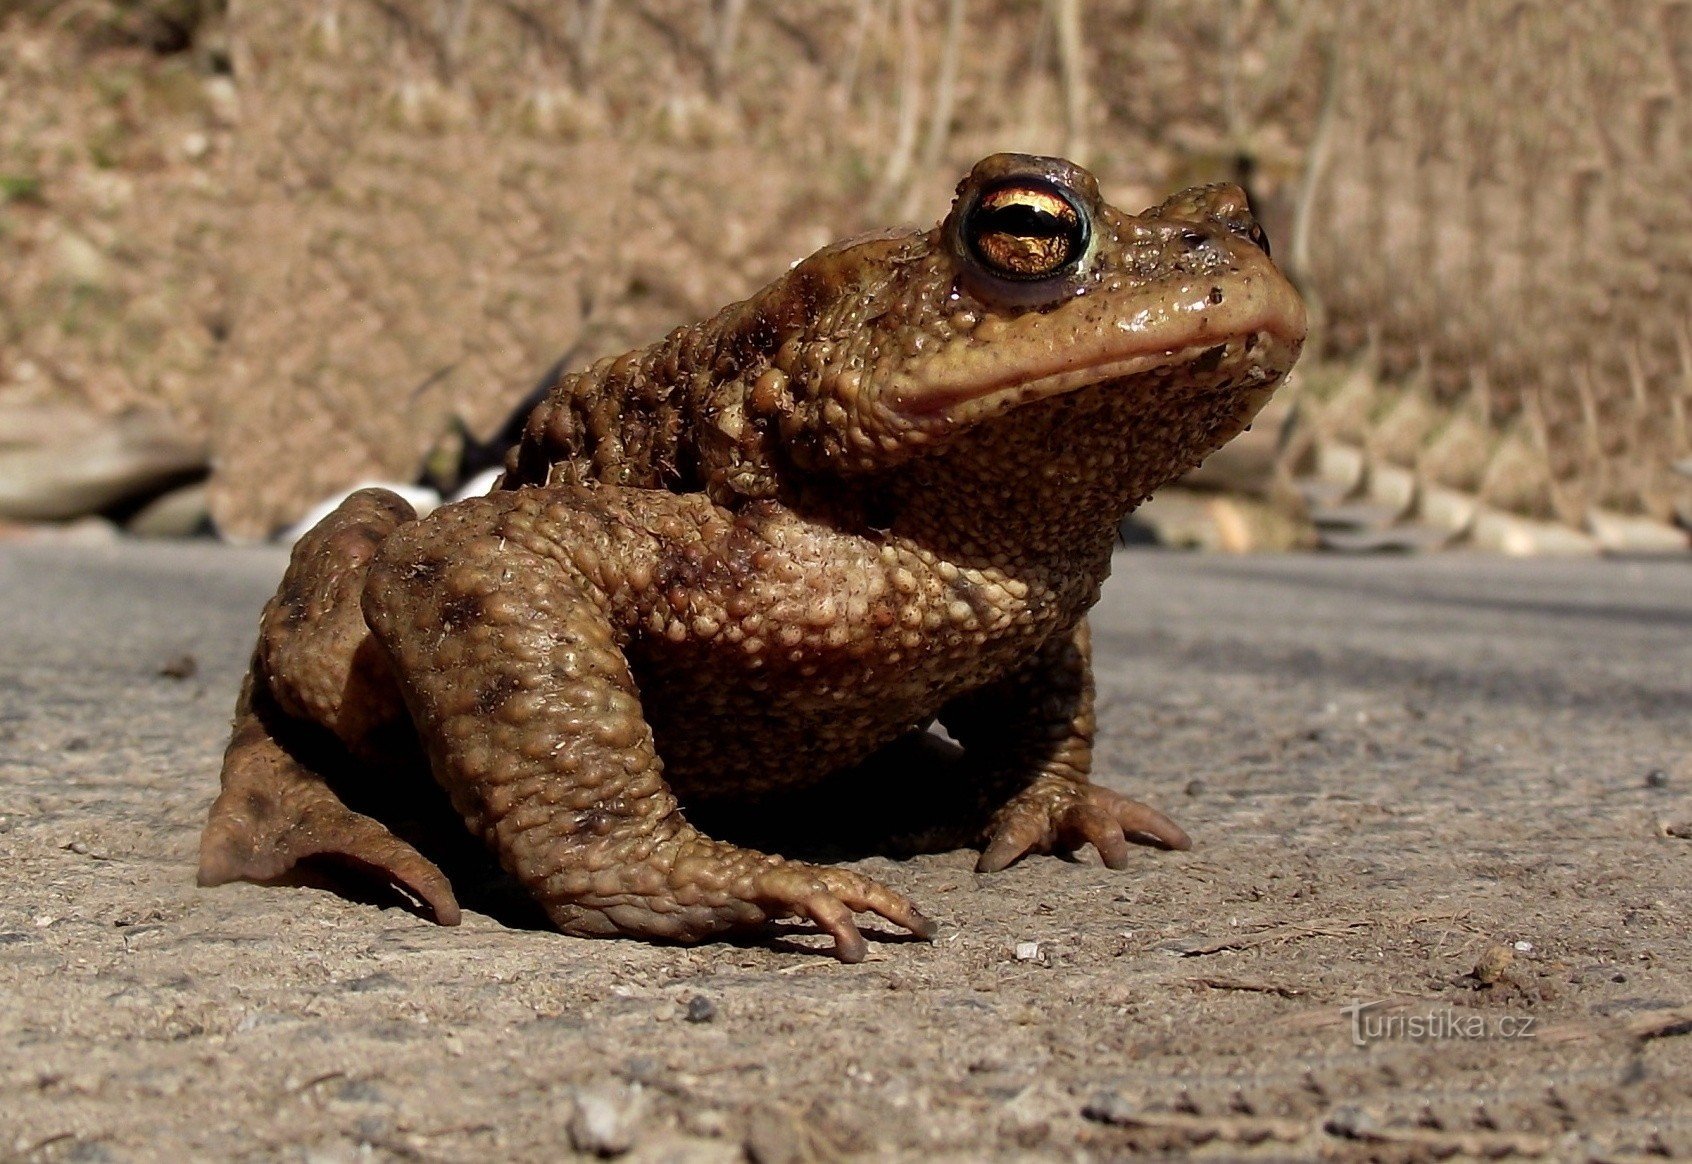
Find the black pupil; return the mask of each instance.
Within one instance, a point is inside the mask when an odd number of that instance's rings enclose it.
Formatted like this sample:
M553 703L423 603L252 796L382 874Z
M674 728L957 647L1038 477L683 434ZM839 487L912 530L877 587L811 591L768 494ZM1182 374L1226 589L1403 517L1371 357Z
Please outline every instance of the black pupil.
M1057 216L1025 203L1014 203L1009 205L989 209L984 212L978 225L978 234L1000 233L1029 238L1057 238L1067 236L1073 227Z
M1014 279L1045 279L1077 262L1086 246L1086 226L1080 213L1060 194L1044 187L1003 189L988 192L969 217L967 235L973 254L983 265L1003 277Z

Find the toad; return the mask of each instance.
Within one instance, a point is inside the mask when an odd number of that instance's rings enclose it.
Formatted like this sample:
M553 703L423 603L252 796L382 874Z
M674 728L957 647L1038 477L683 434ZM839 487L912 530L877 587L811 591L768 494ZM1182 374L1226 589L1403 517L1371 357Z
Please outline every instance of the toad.
M798 861L718 840L692 823L693 808L745 806L847 770L937 722L961 747L972 781L951 805L993 872L1030 853L1093 848L1112 869L1127 864L1131 840L1184 849L1189 838L1162 814L1088 780L1095 723L1087 615L1109 570L1118 524L1138 503L1244 429L1295 361L1306 319L1237 186L1193 188L1136 217L1105 205L1089 172L1062 159L1000 154L976 164L936 228L864 236L820 250L752 297L642 349L563 377L530 416L498 489L418 518L400 497L377 488L357 492L300 540L262 623L201 849L200 883L273 879L307 856L340 857L416 895L443 925L461 915L440 868L372 817L352 811L323 772L325 747L369 773L381 797L412 798L431 775L473 833L564 933L697 941L780 918L810 919L849 963L867 952L854 914L871 913L926 938L936 927L909 898L848 867ZM874 806L891 826L925 794L918 778Z

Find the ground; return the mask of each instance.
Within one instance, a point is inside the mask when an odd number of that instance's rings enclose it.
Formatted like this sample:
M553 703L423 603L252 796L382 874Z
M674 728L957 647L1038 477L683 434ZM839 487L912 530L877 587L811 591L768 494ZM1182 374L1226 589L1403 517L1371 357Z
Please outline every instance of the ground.
M1613 1160L1692 1153L1692 592L1684 562L1520 561L1474 558L1225 558L1125 552L1095 616L1101 698L1100 779L1169 810L1196 838L1191 853L1142 851L1126 873L1044 856L980 877L968 852L859 863L942 920L933 945L883 933L866 965L840 966L807 931L693 949L566 938L472 912L458 929L437 928L402 907L310 886L195 888L194 852L257 611L282 569L279 554L206 545L78 547L41 541L0 547L0 1159L554 1159L574 1149L636 1159L1113 1158L1132 1153L1388 1160L1510 1155Z

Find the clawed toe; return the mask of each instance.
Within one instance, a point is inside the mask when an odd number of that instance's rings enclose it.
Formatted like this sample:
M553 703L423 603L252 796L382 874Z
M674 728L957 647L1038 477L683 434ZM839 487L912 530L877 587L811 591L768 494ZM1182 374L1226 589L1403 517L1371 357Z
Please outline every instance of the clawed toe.
M852 910L831 894L821 893L813 896L803 904L804 912L823 930L833 937L835 954L842 963L852 964L862 962L867 954L867 945L853 918Z
M844 963L860 963L867 954L867 944L857 925L854 913L873 913L905 929L921 939L932 939L938 931L938 924L923 914L909 899L853 871L839 868L803 866L796 863L779 867L766 888L776 904L770 916L788 914L806 917L834 938L836 956ZM793 883L803 877L804 887Z
M1036 852L1072 852L1091 843L1106 866L1115 870L1128 866L1130 841L1175 850L1190 849L1192 841L1183 829L1159 811L1100 786L1068 784L1033 788L1018 796L1000 812L988 842L977 864L977 872L998 872L1025 855Z
M1127 838L1171 850L1183 851L1191 848L1192 842L1186 831L1164 814L1144 804L1095 786L1094 793L1110 798L1116 823Z

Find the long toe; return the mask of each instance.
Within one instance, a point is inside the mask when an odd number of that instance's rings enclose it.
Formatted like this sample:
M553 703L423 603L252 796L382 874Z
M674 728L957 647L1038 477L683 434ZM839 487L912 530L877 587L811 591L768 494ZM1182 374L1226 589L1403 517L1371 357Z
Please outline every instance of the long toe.
M1091 844L1109 868L1124 869L1130 860L1129 843L1141 843L1182 851L1192 844L1184 830L1158 811L1100 786L1045 775L1008 802L997 814L976 870L995 873L1029 853L1058 851L1071 852Z

